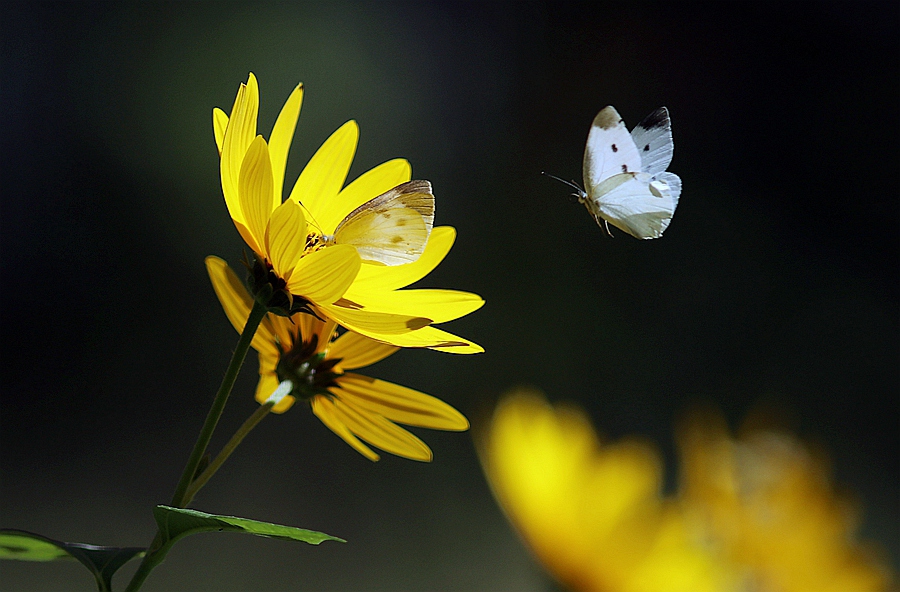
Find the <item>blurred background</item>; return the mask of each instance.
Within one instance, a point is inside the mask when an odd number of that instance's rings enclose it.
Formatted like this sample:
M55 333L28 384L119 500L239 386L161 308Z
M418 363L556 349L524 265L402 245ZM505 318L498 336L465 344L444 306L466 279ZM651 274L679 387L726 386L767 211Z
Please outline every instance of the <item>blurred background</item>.
M640 433L658 442L666 458L668 488L677 486L672 425L695 404L717 404L735 427L753 409L774 408L797 434L829 452L838 489L852 493L864 508L863 536L881 543L895 569L900 558L898 396L900 392L898 134L898 6L894 3L599 3L313 2L168 4L120 3L6 4L0 13L2 229L0 433L0 524L68 541L127 546L145 546L155 533L150 507L168 501L237 340L209 285L202 259L212 253L238 265L243 245L223 205L210 117L214 105L229 111L239 84L253 70L261 87L260 131L266 136L294 84L307 88L286 176L288 188L316 148L347 119L357 119L362 132L350 179L390 158L405 157L436 188L438 224L457 227L459 240L445 261L419 285L477 291L488 301L482 310L443 327L484 345L486 354L466 357L427 351L401 351L367 373L433 394L462 410L478 429L505 388L524 383L541 387L552 401L576 400L609 438ZM497 509L482 475L470 434L417 431L434 450L435 462L421 464L387 455L371 464L300 406L264 421L192 504L196 509L321 530L350 541L316 547L239 535L200 535L183 540L148 580L144 590L554 590ZM673 223L661 240L639 241L618 232L611 240L545 171L580 182L584 141L595 113L614 104L630 128L661 104L671 111L676 150L671 168L685 188ZM94 590L90 575L76 563L48 565L3 562L0 587L9 590ZM251 353L212 444L216 450L253 410L256 362ZM121 589L137 563L113 580Z

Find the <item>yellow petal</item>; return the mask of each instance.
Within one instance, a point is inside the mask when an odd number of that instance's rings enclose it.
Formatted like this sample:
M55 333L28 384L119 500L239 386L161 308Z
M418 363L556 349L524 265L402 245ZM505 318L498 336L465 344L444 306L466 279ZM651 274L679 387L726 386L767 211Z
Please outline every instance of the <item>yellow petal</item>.
M246 244L257 254L264 259L266 258L266 253L264 248L265 244L257 244L255 238L248 228L244 224L233 219L233 223Z
M357 123L351 120L332 134L313 156L302 172L293 188L289 199L302 203L311 215L313 223L317 224L320 214L325 217L336 196L342 188L354 156L359 135Z
M341 370L346 370L364 367L375 363L387 357L397 351L399 347L379 342L351 331L347 331L336 340L331 346L328 354L329 358L340 358L341 361L338 366Z
M478 294L454 290L420 289L370 292L360 293L355 282L343 297L347 300L363 305L365 310L419 316L431 319L434 324L442 323L462 317L480 308L485 302Z
M373 333L380 335L395 335L409 332L430 325L430 319L402 314L384 313L376 311L363 310L341 306L322 304L318 306L329 316L345 327L366 335Z
M277 362L277 357L266 356L260 352L259 359L259 368L260 378L256 388L255 399L259 404L264 404L280 385L274 370ZM288 395L272 407L272 413L283 413L289 409L296 401L295 397Z
M226 262L217 257L210 256L205 259L207 269L215 291L230 322L239 333L242 333L253 304L252 298L236 275ZM273 356L278 354L274 339L275 332L271 315L267 315L257 330L251 343L252 347L262 354Z
M224 197L230 214L235 221L246 224L241 208L239 190L239 177L246 152L256 135L256 128L258 109L258 89L255 78L251 72L247 83L240 86L224 135L220 163L220 174Z
M306 246L307 226L302 207L291 201L286 201L277 207L272 213L266 230L265 239L268 257L277 275L286 281L289 280L295 265L301 257Z
M378 461L380 457L366 445L353 435L346 425L336 417L335 408L333 402L326 397L320 396L316 396L311 400L311 404L313 412L323 423L352 447L369 459L373 461Z
M333 234L337 226L344 217L366 202L411 179L411 167L406 159L394 159L369 170L340 191L327 210L318 213L318 221L324 234Z
M247 226L254 238L257 245L265 244L266 230L269 218L277 204L273 203L272 196L273 186L272 173L266 142L262 136L257 136L250 146L245 156L241 169L239 180L239 189L241 208Z
M336 397L333 401L333 408L334 416L359 438L383 450L402 457L420 461L428 462L432 460L432 453L429 447L420 439L406 430L377 414L368 412L357 407L349 401L345 401Z
M363 265L354 284L354 290L362 292L388 291L405 287L423 278L435 268L445 257L455 241L456 233L454 227L445 226L433 228L422 255L415 262L394 266L381 266L369 264Z
M335 245L314 252L300 258L293 271L287 285L290 292L304 297L317 304L330 304L340 298L352 283L358 272L361 264L359 256L354 248L348 245Z
M215 141L219 155L221 156L225 133L229 117L219 108L217 107L213 109L213 125Z
M462 414L451 406L437 398L402 386L353 373L347 373L337 379L341 391L340 399L361 410L380 415L391 421L411 426L452 431L463 431L469 429L469 422Z
M283 184L286 161L298 119L303 97L303 85L299 84L293 91L285 103L275 123L269 142L269 149L272 166L275 197L277 204L282 202Z
M342 307L323 307L327 314L338 321L342 325L355 332L375 340L399 347L420 348L426 348L450 353L465 354L483 353L484 349L475 343L445 331L429 326L405 332L382 332L378 330L378 322L383 315L376 313L368 313L370 322L362 323L355 322L363 311L352 311L348 314L346 309ZM390 318L398 315L385 315ZM391 325L389 329L396 329Z

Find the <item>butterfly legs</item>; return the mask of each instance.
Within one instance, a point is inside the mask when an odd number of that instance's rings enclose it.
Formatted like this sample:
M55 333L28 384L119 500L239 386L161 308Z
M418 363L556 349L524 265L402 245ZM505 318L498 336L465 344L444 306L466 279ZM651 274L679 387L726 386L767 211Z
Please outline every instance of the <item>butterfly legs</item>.
M607 221L596 214L592 214L594 219L598 226L604 229L610 238L614 238L614 236L611 232Z

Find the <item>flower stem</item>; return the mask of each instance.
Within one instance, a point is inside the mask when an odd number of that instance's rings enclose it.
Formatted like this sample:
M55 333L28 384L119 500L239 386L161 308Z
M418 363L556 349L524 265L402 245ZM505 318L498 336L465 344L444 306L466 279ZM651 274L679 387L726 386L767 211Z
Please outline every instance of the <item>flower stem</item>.
M267 311L266 306L255 301L218 391L174 493L171 504L174 507L183 508L189 500L186 494L195 476L199 465L226 404L237 376L245 358L257 329ZM171 547L158 530L156 535L139 567L125 591L134 592L138 590L151 571L162 562Z
M258 407L258 408L244 423L232 437L216 457L206 468L191 484L184 496L184 504L186 505L190 503L199 491L209 480L229 457L236 448L249 433L271 410L274 405L272 401Z

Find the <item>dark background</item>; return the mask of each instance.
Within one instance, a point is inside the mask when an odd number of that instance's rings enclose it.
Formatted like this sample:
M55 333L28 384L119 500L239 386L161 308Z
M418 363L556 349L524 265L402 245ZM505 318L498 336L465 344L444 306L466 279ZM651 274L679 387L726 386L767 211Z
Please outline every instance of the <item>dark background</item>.
M900 552L898 520L898 300L898 98L898 6L894 3L333 3L297 4L9 4L0 9L2 234L0 523L64 540L113 545L146 545L154 533L151 505L167 503L237 339L208 284L202 258L214 253L237 265L243 245L222 202L210 109L230 109L238 85L253 70L261 87L260 131L267 137L281 104L298 81L307 89L286 178L289 187L313 151L346 119L358 119L362 135L350 179L391 157L407 157L416 177L432 180L438 200L436 223L456 226L460 237L446 261L420 285L475 291L488 301L482 310L445 327L485 346L479 357L406 350L372 368L370 374L435 394L465 412L478 427L501 392L518 383L536 384L554 400L574 400L587 407L599 428L610 437L639 433L658 441L667 457L670 488L675 482L672 424L696 403L715 403L734 424L759 405L779 407L791 428L829 453L839 490L852 492L864 508L864 535L883 544L894 567ZM373 465L299 407L263 422L193 504L194 508L322 530L350 541L316 547L237 535L201 535L183 540L148 581L145 590L545 590L553 588L507 526L481 475L470 434L417 431L434 448L435 462L422 465L388 455ZM661 240L608 239L564 186L539 175L543 171L580 180L583 145L594 114L607 103L615 105L630 127L661 104L671 109L676 149L672 168L685 185L677 215ZM7 564L0 564L4 590L93 589L80 565ZM255 359L251 355L213 442L216 449L254 409Z

